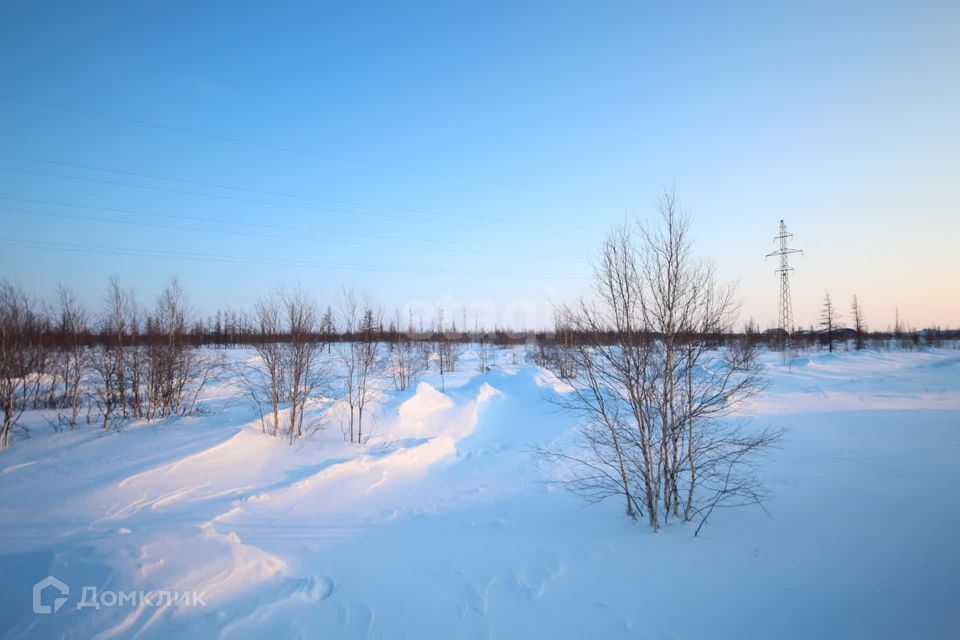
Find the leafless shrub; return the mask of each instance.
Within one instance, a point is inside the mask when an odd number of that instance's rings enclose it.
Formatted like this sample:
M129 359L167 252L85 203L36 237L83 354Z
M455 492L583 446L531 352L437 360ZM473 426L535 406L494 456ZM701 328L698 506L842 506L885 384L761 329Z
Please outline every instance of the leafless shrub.
M99 411L104 429L121 424L126 419L152 420L177 415L182 416L194 413L199 395L215 369L216 363L202 354L189 337L190 311L187 297L175 279L158 296L154 309L148 315L140 305L133 290L124 290L115 277L110 281L105 298L105 309L101 319L100 343L87 354L94 381L93 392L94 404Z
M154 312L147 320L146 335L146 377L145 400L135 402L136 416L151 419L192 413L199 395L208 380L211 370L210 364L188 340L188 326L191 312L187 298L177 280L173 280L158 296Z
M325 386L328 380L328 372L321 359L322 344L315 339L320 326L320 319L316 305L302 290L277 296L265 296L257 302L253 322L261 334L253 346L258 356L255 362L242 365L239 371L247 399L257 410L263 431L274 436L284 434L291 444L298 438L319 427L321 423L319 418L312 421L306 420L308 406L316 391Z
M126 348L132 344L138 322L137 315L137 307L132 290L127 292L122 289L118 279L111 278L105 297L105 309L101 322L101 330L104 340L96 349L92 358L92 367L96 376L95 401L102 419L102 427L107 430L118 417L126 417L128 404L128 357ZM139 357L134 360L137 372L131 377L135 390L139 390Z
M396 314L394 323L395 333L391 344L390 363L390 370L396 390L402 391L411 387L427 368L428 360L428 354L424 347L422 342L412 339L413 327L409 325L406 331L401 329L401 318L398 310Z
M477 360L477 371L480 373L485 373L490 370L490 366L489 362L490 358L490 348L485 331L481 330L477 334L476 352Z
M61 285L58 288L58 331L60 338L59 346L55 356L55 367L62 389L62 397L58 407L57 423L60 428L66 426L72 431L77 428L80 415L83 409L85 393L83 387L83 381L89 362L89 351L82 341L87 329L87 317L86 312L76 299L72 291Z
M34 302L18 287L5 280L0 280L0 404L2 404L3 422L0 428L0 448L10 447L12 435L24 411L36 402L49 362L49 353L42 343L42 336L48 321Z
M363 443L363 421L365 408L375 392L383 373L383 364L380 351L379 330L382 314L368 299L361 304L352 290L345 289L340 302L341 326L349 341L339 349L348 412L344 413L341 423L345 438L352 442Z
M448 333L445 327L443 309L438 310L437 324L434 333L434 348L438 370L441 380L441 391L445 391L445 376L455 370L462 352L462 345L457 339L455 327Z
M283 346L281 342L282 329L280 300L275 296L260 297L255 306L254 316L250 323L259 333L253 345L259 361L254 364L241 366L239 372L244 385L247 398L251 401L258 413L263 431L274 436L278 435L280 426L280 412L282 401L282 390L285 386L283 369L281 365Z
M717 507L759 503L765 495L750 465L755 456L775 443L780 433L774 430L748 431L727 419L742 401L758 392L764 383L750 346L721 357L708 338L729 328L738 311L733 288L717 286L712 269L692 258L689 221L670 194L661 199L659 227L619 228L608 235L594 270L594 300L582 300L561 310L562 322L581 338L563 349L578 374L572 393L558 396L557 403L581 416L583 424L577 445L567 450L539 449L535 453L569 467L564 483L581 496L593 501L620 495L630 518L644 517L655 531L672 519L699 521L696 533Z

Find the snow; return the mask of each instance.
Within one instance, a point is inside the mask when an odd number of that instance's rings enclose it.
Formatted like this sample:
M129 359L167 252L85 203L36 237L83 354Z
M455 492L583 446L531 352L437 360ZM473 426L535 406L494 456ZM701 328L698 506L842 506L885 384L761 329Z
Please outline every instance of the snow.
M117 434L92 429L53 435L40 411L27 416L32 435L0 453L0 632L4 637L279 638L530 638L960 637L954 602L960 590L960 555L955 540L960 520L960 351L813 353L783 365L773 354L764 359L771 386L746 408L751 421L788 428L783 445L763 460L761 472L775 496L765 507L717 512L697 539L689 526L670 526L656 535L625 518L617 501L588 506L549 481L561 471L529 455L532 446L569 441L576 421L549 400L569 387L546 370L510 364L502 352L492 372L474 375L475 363L465 357L441 393L439 377L428 375L412 390L382 394L372 437L364 447L345 443L336 423L294 445L263 435L251 411L236 401L234 381L223 379L205 394L203 416L131 426ZM207 606L133 605L77 609L83 585L103 591L200 590ZM31 609L32 586L52 574L72 587L66 605L56 613L37 616Z

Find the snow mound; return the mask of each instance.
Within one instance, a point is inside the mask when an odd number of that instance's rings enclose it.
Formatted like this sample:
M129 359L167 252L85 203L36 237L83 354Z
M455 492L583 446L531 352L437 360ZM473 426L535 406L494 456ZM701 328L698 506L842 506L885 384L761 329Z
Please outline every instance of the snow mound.
M560 378L550 370L543 368L537 368L535 379L538 386L550 388L557 393L566 393L573 390L572 386L567 382Z
M420 382L417 386L415 394L401 405L398 412L401 417L413 419L424 418L436 413L453 407L455 402L427 382Z

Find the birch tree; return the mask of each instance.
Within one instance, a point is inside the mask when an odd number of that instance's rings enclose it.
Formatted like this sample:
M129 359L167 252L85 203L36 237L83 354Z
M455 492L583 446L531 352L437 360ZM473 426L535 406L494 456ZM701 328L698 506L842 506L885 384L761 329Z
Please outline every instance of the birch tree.
M258 332L254 346L256 357L253 361L241 365L239 371L247 399L257 411L262 431L276 437L285 436L290 444L322 424L319 417L311 421L306 419L308 407L316 392L328 384L329 373L321 358L323 344L316 339L321 325L317 306L303 291L296 291L264 296L258 300L251 322Z
M282 366L282 328L280 299L274 295L261 296L255 305L253 317L251 321L257 332L253 347L257 357L253 362L242 365L239 371L248 399L258 412L262 431L274 436L279 434L282 390L285 386L284 370Z
M24 411L35 402L40 392L41 382L49 361L48 352L42 342L42 335L46 327L46 320L41 310L22 289L4 280L0 280L0 409L3 417L0 429L0 448L10 447L13 433Z
M368 299L360 302L352 289L345 289L340 300L340 323L348 341L346 345L341 345L339 355L346 395L344 399L348 409L341 421L345 438L350 442L363 443L364 416L370 400L376 392L382 370L379 336L379 328L383 313ZM369 411L366 411L369 425Z
M127 348L133 346L138 324L138 307L132 290L126 291L122 288L118 279L114 277L109 281L104 300L104 310L100 321L102 342L93 353L93 369L96 376L95 401L100 413L103 428L108 430L116 420L127 416L129 405L136 406L136 401L130 402L130 396L139 396L139 356L128 354ZM132 359L134 373L130 373Z
M445 391L445 376L455 370L461 354L462 346L456 339L455 325L451 329L448 336L445 326L443 309L438 309L437 324L434 334L434 343L438 372L441 378L441 391Z
M396 390L401 391L408 389L427 368L427 353L424 349L422 343L412 338L413 328L411 323L405 331L401 327L401 316L397 310L394 321L394 334L390 362L391 372Z
M769 429L748 429L728 417L765 384L755 358L741 348L733 355L718 349L712 337L731 326L739 312L734 287L720 285L709 265L693 258L689 219L670 193L660 198L658 225L625 225L610 232L594 265L593 295L560 310L561 323L581 338L564 348L577 374L571 393L558 395L556 402L580 416L582 425L576 446L564 449L537 449L539 455L565 465L564 485L592 502L619 496L629 518L644 518L655 532L671 520L697 522L696 534L717 507L759 503L766 495L750 464L755 456L775 443L780 433Z
M60 343L56 359L56 364L63 391L62 399L58 412L58 422L61 427L66 426L72 431L77 428L80 414L83 407L83 378L86 372L88 363L88 349L82 342L87 330L87 314L70 289L59 284L57 292L58 300L58 331L60 335Z
M188 327L191 315L189 301L178 281L174 279L163 290L157 299L153 314L148 319L146 359L146 400L141 406L140 416L149 419L174 415L186 415L193 412L197 399L208 379L211 371L211 365L188 340Z
M284 390L289 410L287 428L288 439L291 444L298 438L305 434L305 416L308 404L315 390L326 383L327 371L320 361L322 345L315 340L315 334L320 326L317 306L304 292L298 291L284 295L282 301L289 333L289 342L285 346L285 357L283 361L286 371L284 378L288 383ZM315 427L319 423L310 423L310 428Z

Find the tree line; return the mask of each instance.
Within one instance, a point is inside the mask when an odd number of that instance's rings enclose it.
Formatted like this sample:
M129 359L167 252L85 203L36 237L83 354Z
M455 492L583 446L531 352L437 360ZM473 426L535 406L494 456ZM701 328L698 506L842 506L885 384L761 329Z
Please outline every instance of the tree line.
M251 312L219 311L204 322L197 321L179 281L173 280L148 307L116 278L109 280L99 311L91 314L69 289L60 285L54 302L40 303L14 284L0 280L0 403L3 415L0 446L9 446L14 429L26 409L53 409L55 429L75 429L82 422L108 429L136 419L150 420L197 412L200 392L224 364L216 349L246 346L255 349L259 361L238 371L248 399L259 412L264 432L296 439L319 423L307 419L306 410L313 393L339 382L346 404L342 419L345 439L358 442L369 436L369 400L387 380L398 390L408 389L430 367L440 374L441 389L469 344L476 355L478 372L489 369L491 349L510 349L514 365L523 360L554 370L561 378L575 378L578 370L577 354L586 348L619 346L626 339L635 344L663 343L743 353L776 346L776 332L763 332L750 320L739 332L729 324L681 326L668 330L647 323L623 328L593 323L587 326L566 308L558 311L552 331L467 330L446 322L441 308L425 327L397 311L388 318L370 299L360 300L347 289L335 305L322 306L301 292L268 295L260 299ZM959 333L940 329L912 331L899 321L888 331L869 331L856 297L852 306L853 328L840 328L838 314L828 295L820 330L798 331L791 336L795 349L846 347L884 349L943 345ZM341 372L336 382L329 372L333 358Z
M455 370L466 343L474 339L482 370L486 370L488 343L519 344L518 338L499 331L470 335L445 324L441 310L428 331L399 330L399 311L385 329L383 310L368 298L362 299L345 289L334 309L322 305L301 290L262 295L252 310L211 331L196 322L186 294L177 279L170 282L148 307L133 291L112 278L97 313L90 313L69 289L60 286L54 303L40 303L12 283L0 279L0 402L3 414L0 447L10 446L25 411L39 408L55 430L75 430L82 424L117 430L130 422L196 414L202 410L199 397L210 381L228 373L240 380L244 398L256 409L263 432L292 441L311 432L326 418L322 410L327 396L343 397L342 406L333 407L347 441L361 443L370 437L371 401L389 385L400 391L410 388L422 374L435 366L443 387L446 376ZM256 358L229 362L216 347L242 346L253 348Z
M90 317L71 291L63 287L58 288L57 304L47 307L34 302L21 288L0 280L0 395L3 405L3 424L0 430L0 446L9 447L13 430L25 410L35 408L56 409L54 429L76 429L82 418L88 423L97 420L106 428L120 419L153 419L192 413L211 371L204 356L185 339L188 310L185 293L175 280L160 293L151 309L142 307L130 290L124 290L115 279L109 283L101 316L97 320L101 339L91 344Z

